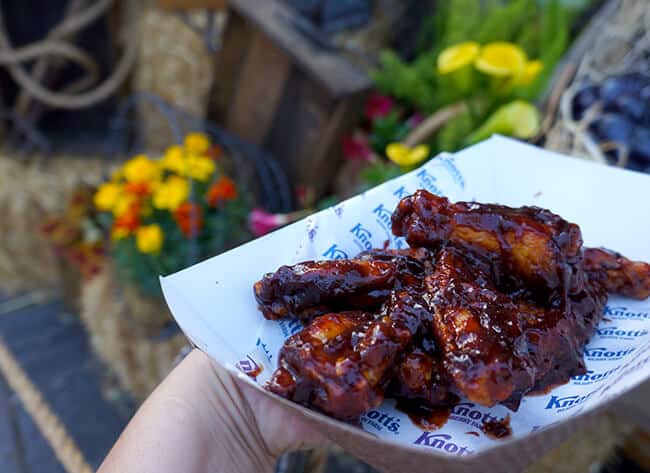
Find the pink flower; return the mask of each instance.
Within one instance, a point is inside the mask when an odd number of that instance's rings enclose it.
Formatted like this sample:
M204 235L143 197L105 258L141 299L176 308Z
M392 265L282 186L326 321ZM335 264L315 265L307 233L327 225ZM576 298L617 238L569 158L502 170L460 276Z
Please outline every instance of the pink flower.
M255 208L250 213L248 217L248 226L251 232L257 237L264 235L286 224L290 221L290 216L286 214L273 214L259 208Z
M355 135L347 135L342 138L342 150L345 159L352 160L370 160L371 156L371 151L368 145L366 137Z
M388 96L376 93L372 93L366 103L364 112L367 118L370 120L387 116L392 110L394 106L394 100Z

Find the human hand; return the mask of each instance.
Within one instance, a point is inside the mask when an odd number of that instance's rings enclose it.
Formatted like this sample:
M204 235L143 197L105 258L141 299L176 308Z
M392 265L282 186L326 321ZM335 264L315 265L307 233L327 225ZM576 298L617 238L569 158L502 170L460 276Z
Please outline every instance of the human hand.
M105 460L98 473L169 473L173 472L202 473L218 471L241 473L272 471L278 456L287 451L322 446L326 441L319 433L298 417L293 415L246 383L237 379L199 350L193 350L170 374L142 406Z

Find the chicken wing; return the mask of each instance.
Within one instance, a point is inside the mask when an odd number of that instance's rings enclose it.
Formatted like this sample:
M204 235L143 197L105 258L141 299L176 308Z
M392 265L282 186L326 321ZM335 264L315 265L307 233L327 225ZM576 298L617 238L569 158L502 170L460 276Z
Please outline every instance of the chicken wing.
M650 297L650 264L644 262L632 261L620 254L603 248L585 248L584 253L584 265L590 279L598 282L606 288L608 292L642 300Z
M383 399L383 391L378 387L372 385L364 375L358 356L354 351L355 340L365 333L373 319L372 314L361 312L327 314L316 318L301 331L286 340L279 354L279 366L268 383L267 389L281 396L343 420L355 420L362 413L379 405Z
M272 320L290 317L307 318L318 312L328 312L330 304L346 301L354 307L378 307L384 302L397 279L396 266L390 262L353 260L334 260L332 261L314 261L301 263L291 266L282 266L274 273L267 274L254 285L254 293L260 309L265 317Z
M584 334L593 328L603 310L604 298L595 301L588 292L580 295L581 304L574 304L572 299L566 302L566 310L542 308L525 300L517 299L498 290L489 274L481 270L480 258L454 248L443 248L439 254L436 272L427 279L427 287L433 295L432 305L435 309L433 330L445 367L459 391L472 401L485 406L501 403L516 408L522 396L540 384L551 370L555 371L553 378L566 382L570 377L583 371L582 351L586 338Z
M296 317L307 320L324 313L348 309L378 309L388 298L392 290L422 285L426 273L432 272L433 256L427 249L407 249L401 250L377 249L361 253L353 260L316 261L300 263L293 266L282 266L275 273L267 274L253 286L260 309L265 317L272 320L290 317Z
M432 406L443 404L454 398L453 391L453 384L438 355L429 353L417 345L402 356L398 364L395 376L389 387L389 394L399 399L417 400L422 401Z
M419 191L401 200L392 216L392 228L395 235L404 236L411 247L439 248L446 243L487 256L494 267L493 273L497 286L508 292L520 290L544 303L567 287L578 290L583 280L577 273L581 255L582 238L579 227L544 209L533 207L513 208L497 205L466 202L450 203L447 198L434 195L424 190Z
M381 403L385 386L391 378L395 360L410 343L424 321L431 319L432 315L421 300L405 291L400 291L392 295L383 312L374 320L367 314L328 314L317 318L303 330L287 340L280 351L278 368L267 386L269 390L294 401L319 410L339 419L352 421L358 419L361 414Z

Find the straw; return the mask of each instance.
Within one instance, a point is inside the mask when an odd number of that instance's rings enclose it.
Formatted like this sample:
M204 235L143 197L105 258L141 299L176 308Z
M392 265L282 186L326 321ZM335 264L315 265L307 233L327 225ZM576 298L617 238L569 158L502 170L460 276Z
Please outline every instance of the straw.
M578 64L577 72L573 81L562 94L554 123L546 137L545 148L601 163L609 163L606 153L616 148L617 159L613 164L623 168L627 163L628 152L621 143L606 143L600 144L588 133L589 125L599 118L602 112L602 104L596 104L588 110L580 120L574 120L571 111L571 104L574 96L586 84L596 84L608 77L633 72L650 73L650 63L647 59L647 53L650 49L650 6L647 0L612 0L599 16L592 21L577 43L588 44ZM571 63L566 67L576 67Z

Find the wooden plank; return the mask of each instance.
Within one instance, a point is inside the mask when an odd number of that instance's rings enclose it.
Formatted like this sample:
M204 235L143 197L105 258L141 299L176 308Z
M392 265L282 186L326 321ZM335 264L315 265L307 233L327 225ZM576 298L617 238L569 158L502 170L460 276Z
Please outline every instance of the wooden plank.
M249 20L260 30L269 36L278 46L286 51L298 66L306 71L307 75L320 82L332 97L336 98L368 89L372 84L367 75L336 51L324 48L304 36L295 26L298 20L297 14L282 2L275 0L230 0L231 8Z
M290 181L294 186L303 186L307 185L316 188L322 187L322 178L312 179L309 168L314 162L312 154L318 151L309 148L318 142L317 136L328 124L328 113L331 107L331 102L322 86L310 80L301 69L294 69L287 83L286 91L269 136L266 146L282 165L287 174Z
M225 9L228 5L228 0L156 0L156 4L162 9L175 10L210 9Z
M313 188L318 197L328 190L339 165L341 157L340 143L342 135L351 128L358 117L357 113L363 101L363 94L341 101L332 100L326 90L319 84L306 77L303 71L295 70L288 81L286 92L267 142L267 147L283 165L292 183Z
M252 33L250 26L242 17L232 11L228 18L222 40L222 46L215 56L215 80L210 99L210 113L221 123L226 123L228 111L239 86L239 79L243 63L242 59L249 47Z
M306 178L313 182L318 180L323 181L314 188L319 196L332 190L333 181L340 166L343 158L341 141L344 135L351 130L358 121L359 114L366 96L358 96L350 100L340 101L336 104L327 126L320 135L319 140L316 144L312 158L314 164L309 168Z
M271 127L276 110L282 98L283 93L291 68L291 63L285 52L280 49L265 35L258 31L253 31L251 41L239 75L237 79L237 89L228 113L227 128L244 139L256 144L261 144L266 138Z

